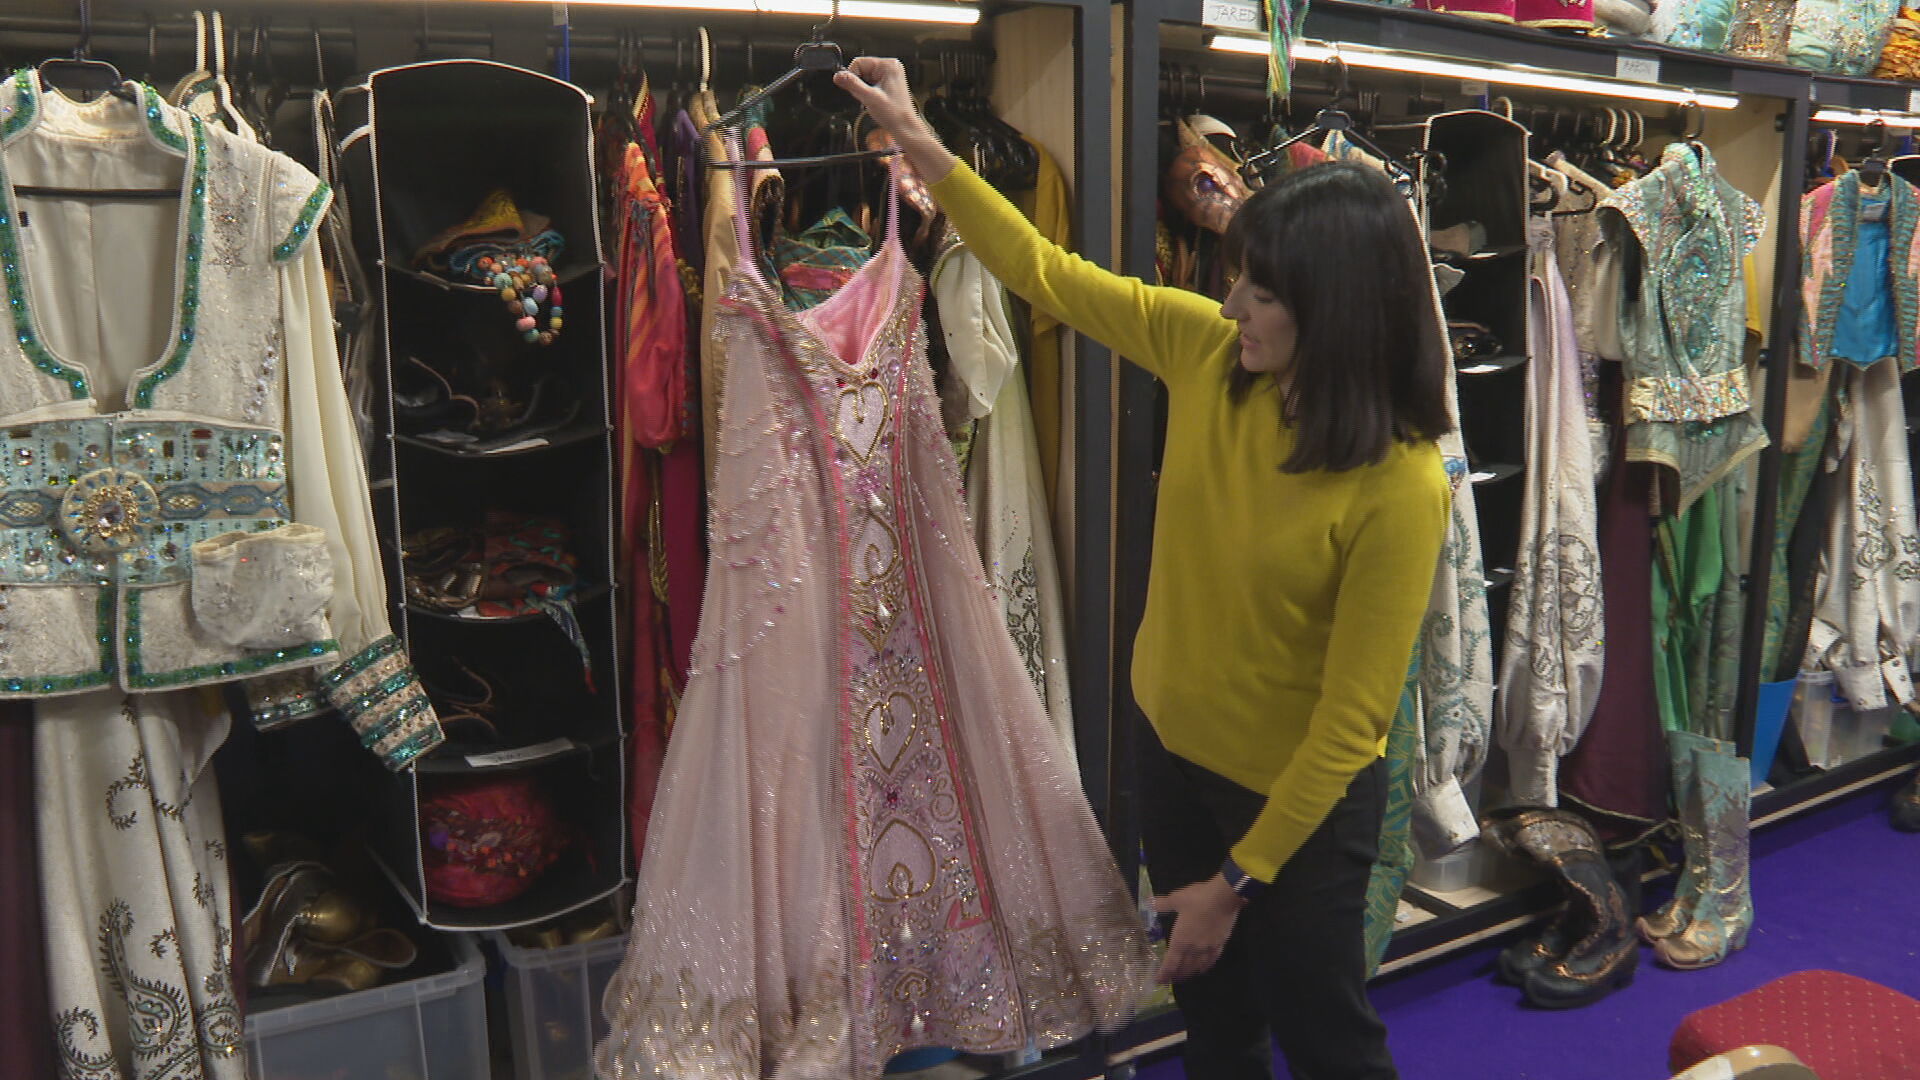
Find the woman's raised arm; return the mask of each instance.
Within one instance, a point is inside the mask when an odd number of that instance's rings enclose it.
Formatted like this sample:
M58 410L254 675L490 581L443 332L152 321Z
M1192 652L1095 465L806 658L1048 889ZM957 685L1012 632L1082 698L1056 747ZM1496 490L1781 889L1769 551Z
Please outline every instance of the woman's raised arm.
M1013 205L949 152L918 112L899 60L860 56L834 81L862 104L877 123L894 137L906 160L923 179L970 251L1008 288L1063 323L1095 339L1164 380L1175 381L1235 336L1235 324L1221 315L1219 303L1185 290L1152 286L1132 277L1112 273L1048 241Z

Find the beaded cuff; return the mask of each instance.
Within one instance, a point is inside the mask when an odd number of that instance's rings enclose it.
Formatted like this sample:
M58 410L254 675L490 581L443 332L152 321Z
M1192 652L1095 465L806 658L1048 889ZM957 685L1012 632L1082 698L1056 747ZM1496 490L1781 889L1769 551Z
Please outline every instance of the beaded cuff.
M318 678L326 702L340 712L357 732L364 746L380 757L390 770L399 771L441 744L445 738L431 704L412 669L410 660L397 637L389 635Z
M258 730L268 731L312 718L328 711L329 707L323 692L316 684L313 669L279 672L249 680L242 686L247 700L249 718Z

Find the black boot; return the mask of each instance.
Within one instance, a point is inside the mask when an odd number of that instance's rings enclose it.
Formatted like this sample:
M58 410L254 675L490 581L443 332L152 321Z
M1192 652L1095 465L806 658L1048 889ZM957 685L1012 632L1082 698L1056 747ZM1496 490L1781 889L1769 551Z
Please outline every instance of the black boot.
M1586 820L1562 810L1531 808L1499 811L1483 823L1483 836L1497 848L1528 859L1556 875L1567 898L1567 911L1553 924L1562 930L1558 937L1571 940L1562 953L1544 951L1561 947L1558 941L1540 943L1541 959L1521 976L1528 1001L1542 1008L1570 1008L1590 1004L1631 983L1639 958L1624 895L1612 873L1600 841ZM1524 955L1514 957L1516 969L1524 962L1526 950L1517 950Z
M1891 802L1890 813L1891 824L1897 829L1906 832L1920 832L1920 773L1916 773L1915 777L1895 794Z
M1579 923L1574 906L1568 905L1538 934L1525 937L1511 944L1501 952L1498 961L1499 981L1517 987L1524 987L1530 974L1549 963L1565 956L1588 931Z

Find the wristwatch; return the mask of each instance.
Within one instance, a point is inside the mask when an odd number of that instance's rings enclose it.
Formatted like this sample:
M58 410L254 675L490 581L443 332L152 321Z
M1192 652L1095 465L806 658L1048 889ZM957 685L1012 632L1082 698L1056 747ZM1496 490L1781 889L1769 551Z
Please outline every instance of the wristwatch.
M1233 892L1244 900L1251 900L1267 888L1268 884L1252 876L1235 863L1230 855L1224 862L1220 872Z

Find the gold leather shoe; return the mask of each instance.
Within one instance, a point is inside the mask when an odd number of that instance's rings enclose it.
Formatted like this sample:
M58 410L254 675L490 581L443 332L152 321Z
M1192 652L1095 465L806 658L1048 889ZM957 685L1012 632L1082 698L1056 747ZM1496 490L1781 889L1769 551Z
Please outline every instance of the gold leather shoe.
M328 986L346 992L365 990L380 985L392 974L412 966L418 956L417 948L411 939L399 931L391 928L381 928L369 932L345 944L326 949L327 962L310 976L310 984Z

